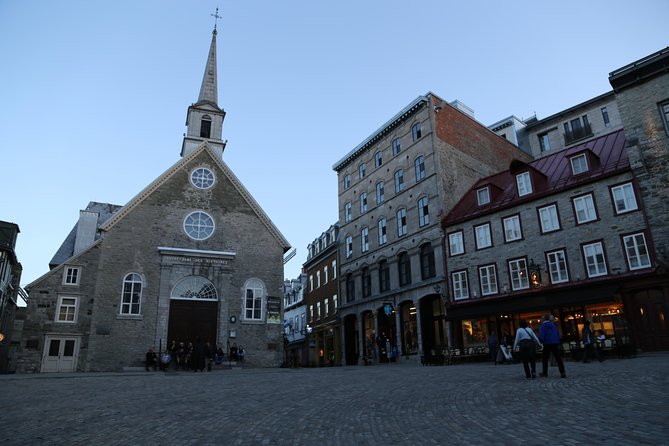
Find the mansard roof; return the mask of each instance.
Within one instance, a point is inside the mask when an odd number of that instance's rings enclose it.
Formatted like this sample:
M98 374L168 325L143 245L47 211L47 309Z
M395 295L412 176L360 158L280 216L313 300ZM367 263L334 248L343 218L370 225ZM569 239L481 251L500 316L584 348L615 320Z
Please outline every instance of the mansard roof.
M442 220L442 227L451 225L498 211L584 184L594 182L630 169L626 148L626 139L623 129L594 139L578 145L543 157L528 163L523 163L516 160L512 161L509 170L479 180L460 200ZM599 162L590 164L587 174L573 175L571 168L570 158L581 153L587 153ZM533 192L522 197L518 196L516 185L516 175L525 171L529 172L532 178ZM490 203L482 206L478 205L476 191L492 184L498 191Z

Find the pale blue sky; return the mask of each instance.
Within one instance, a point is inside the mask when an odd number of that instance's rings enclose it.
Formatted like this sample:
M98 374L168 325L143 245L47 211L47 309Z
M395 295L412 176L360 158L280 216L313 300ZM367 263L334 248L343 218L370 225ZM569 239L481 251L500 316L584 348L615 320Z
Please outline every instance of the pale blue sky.
M48 272L47 264L90 200L123 205L179 158L187 107L197 99L213 25L212 12L220 6L218 45L219 104L227 111L223 137L229 141L223 157L298 253L286 266L285 277L296 278L306 257L306 246L337 220L337 180L332 165L416 97L430 91L449 101L458 99L475 110L476 118L486 126L513 114L524 119L536 113L540 119L610 90L607 73L669 45L669 1L536 1L356 0L136 1L0 0L0 156L4 193L0 202L0 219L20 225L17 254L24 267L22 286Z

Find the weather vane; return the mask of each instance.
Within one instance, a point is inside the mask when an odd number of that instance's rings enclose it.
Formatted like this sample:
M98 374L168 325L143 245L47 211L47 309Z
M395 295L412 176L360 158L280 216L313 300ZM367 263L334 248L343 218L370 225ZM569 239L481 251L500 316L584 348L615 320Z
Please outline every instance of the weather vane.
M222 16L219 16L218 13L218 8L217 6L215 14L211 14L212 17L215 17L215 24L214 31L216 31L217 25L217 20L220 18L222 18Z

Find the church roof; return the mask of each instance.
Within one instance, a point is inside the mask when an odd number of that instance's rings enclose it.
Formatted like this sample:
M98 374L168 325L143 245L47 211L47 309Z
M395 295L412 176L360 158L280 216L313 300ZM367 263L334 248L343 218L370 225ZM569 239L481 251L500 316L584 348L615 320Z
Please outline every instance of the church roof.
M291 245L285 238L246 188L222 159L214 151L207 142L203 142L199 147L186 156L182 158L157 178L143 190L133 198L99 228L102 231L108 231L118 222L133 209L139 205L148 197L170 178L181 170L183 166L200 154L205 151L209 154L225 176L245 200L253 211L264 224L280 245L282 246L284 253L290 249Z
M74 250L79 222L77 222L59 248L49 263L49 267L52 269L65 262L74 255ZM117 211L122 208L121 206L107 203L92 202L91 201L88 205L85 210L90 212L94 212L98 213L97 227L99 228L106 221ZM100 234L96 232L95 239L96 240L100 238Z

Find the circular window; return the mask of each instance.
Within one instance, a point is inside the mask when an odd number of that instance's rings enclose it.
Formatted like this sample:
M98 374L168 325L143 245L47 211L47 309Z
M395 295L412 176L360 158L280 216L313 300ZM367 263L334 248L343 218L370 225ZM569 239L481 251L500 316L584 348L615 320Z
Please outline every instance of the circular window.
M214 175L212 171L206 168L198 168L193 171L190 176L192 184L196 187L200 189L208 189L212 187L214 183Z
M187 216L184 221L184 230L189 237L195 240L203 240L208 238L214 233L215 226L213 218L204 212L196 211Z

